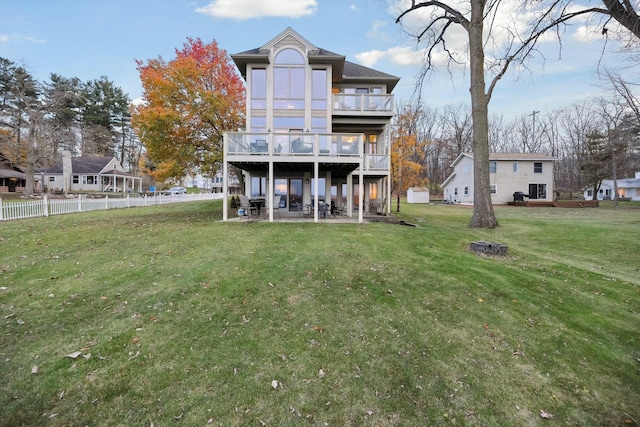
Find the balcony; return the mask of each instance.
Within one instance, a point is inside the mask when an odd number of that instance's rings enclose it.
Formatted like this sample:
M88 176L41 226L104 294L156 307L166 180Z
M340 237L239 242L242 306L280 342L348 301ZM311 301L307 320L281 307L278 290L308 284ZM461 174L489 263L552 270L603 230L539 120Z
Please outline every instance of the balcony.
M359 116L386 117L390 118L393 114L394 110L394 94L345 94L341 93L333 95L333 116Z
M225 134L225 153L230 159L234 157L256 156L257 157L270 156L282 158L287 157L334 157L357 158L362 156L363 135L357 134L337 134L285 133L248 133L238 132Z
M350 164L357 169L362 163L364 172L385 173L389 171L390 165L390 155L368 154L363 153L363 134L335 133L254 133L236 132L224 134L224 154L228 162L240 165L247 165L272 161L282 163L296 163L317 161L321 163Z

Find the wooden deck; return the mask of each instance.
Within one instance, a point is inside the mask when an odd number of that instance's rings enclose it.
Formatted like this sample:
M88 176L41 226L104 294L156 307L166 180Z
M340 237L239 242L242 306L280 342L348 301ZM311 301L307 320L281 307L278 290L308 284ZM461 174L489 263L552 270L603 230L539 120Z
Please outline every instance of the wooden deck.
M510 206L539 207L550 207L573 208L580 208L599 207L599 200L565 200L551 201L531 200L528 201L516 202L508 202L507 204Z

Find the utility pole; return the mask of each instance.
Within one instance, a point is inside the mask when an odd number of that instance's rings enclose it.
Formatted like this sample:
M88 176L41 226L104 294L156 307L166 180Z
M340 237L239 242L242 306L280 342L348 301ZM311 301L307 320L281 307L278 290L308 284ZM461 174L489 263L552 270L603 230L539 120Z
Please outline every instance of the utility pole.
M540 112L536 110L534 110L530 116L532 116L532 143L530 147L535 146L535 121L536 115Z

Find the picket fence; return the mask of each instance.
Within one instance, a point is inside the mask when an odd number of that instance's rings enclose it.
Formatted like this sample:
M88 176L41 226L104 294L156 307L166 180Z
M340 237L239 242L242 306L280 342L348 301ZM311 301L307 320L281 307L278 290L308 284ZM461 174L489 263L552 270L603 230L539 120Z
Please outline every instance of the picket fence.
M138 197L108 197L100 198L80 196L61 199L45 196L41 199L37 199L17 202L3 202L0 197L0 221L7 220L13 220L83 212L131 207L153 206L172 203L219 199L223 198L223 193L208 193L204 194L172 195L161 195Z

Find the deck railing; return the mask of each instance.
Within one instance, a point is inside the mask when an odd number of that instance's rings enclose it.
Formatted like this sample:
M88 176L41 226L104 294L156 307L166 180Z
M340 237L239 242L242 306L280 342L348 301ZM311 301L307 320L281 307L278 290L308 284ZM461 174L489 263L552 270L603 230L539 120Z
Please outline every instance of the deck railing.
M172 203L219 199L223 198L223 193L206 193L204 194L172 195L162 195L138 197L109 197L99 198L83 196L61 199L56 199L45 196L41 199L12 202L3 202L0 197L0 221L22 219L64 214L132 207L152 206Z
M394 112L394 98L393 94L333 94L334 108L334 113L337 112L351 113L356 112L377 114L380 113L387 115Z
M225 134L225 141L226 155L243 155L304 156L362 156L363 136L360 134L310 133L258 133L237 132Z

